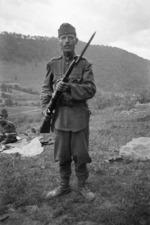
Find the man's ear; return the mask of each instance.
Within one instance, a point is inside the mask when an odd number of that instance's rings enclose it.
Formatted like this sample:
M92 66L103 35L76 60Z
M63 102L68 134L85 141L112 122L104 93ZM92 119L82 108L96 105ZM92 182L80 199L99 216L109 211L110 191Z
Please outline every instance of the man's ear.
M76 38L75 45L78 43L78 38Z

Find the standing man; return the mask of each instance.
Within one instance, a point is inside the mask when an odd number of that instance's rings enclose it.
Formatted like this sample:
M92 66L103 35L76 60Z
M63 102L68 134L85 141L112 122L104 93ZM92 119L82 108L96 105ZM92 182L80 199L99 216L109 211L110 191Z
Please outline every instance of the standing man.
M96 92L96 87L94 83L94 79L91 65L85 58L81 58L78 64L73 69L69 77L69 82L67 83L62 82L61 79L65 73L75 56L75 47L78 41L75 28L66 22L59 27L58 34L59 42L62 52L62 56L50 60L47 65L47 69L49 72L46 76L41 92L42 108L43 115L47 118L47 105L51 99L52 93L56 90L62 91L62 93L57 106L54 123L55 142L54 145L54 157L55 161L59 161L60 181L60 185L55 190L48 192L46 198L50 199L57 196L71 192L70 184L71 166L72 159L75 164L75 170L78 181L78 191L86 200L91 201L95 199L95 195L88 188L86 182L88 178L89 174L86 164L92 162L88 152L89 132L89 111L87 103L87 100L93 97Z

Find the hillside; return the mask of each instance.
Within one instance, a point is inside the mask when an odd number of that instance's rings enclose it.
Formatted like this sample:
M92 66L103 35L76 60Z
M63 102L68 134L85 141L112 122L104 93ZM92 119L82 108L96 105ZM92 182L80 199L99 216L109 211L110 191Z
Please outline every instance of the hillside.
M21 35L21 34L3 32L0 35L0 70L1 74L0 78L0 82L5 82L9 83L16 82L25 87L30 87L39 92L45 75L45 66L47 61L54 56L61 55L59 48L57 39L53 37L49 38L48 37L30 36ZM85 54L85 56L88 60L92 62L93 66L93 70L95 75L95 79L98 89L101 89L102 91L121 92L138 92L150 86L150 61L137 56L138 55L133 54L121 49L112 47L95 45L91 45ZM77 54L80 54L86 43L79 41L76 51Z

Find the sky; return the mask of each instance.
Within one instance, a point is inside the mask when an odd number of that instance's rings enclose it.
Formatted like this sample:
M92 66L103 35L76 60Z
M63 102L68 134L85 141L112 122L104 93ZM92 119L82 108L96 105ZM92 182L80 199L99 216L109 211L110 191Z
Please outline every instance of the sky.
M117 47L126 50L146 59L150 59L150 0L0 0L0 32L6 31L11 32L34 36L40 36L57 37L59 28L62 23L70 23L75 27L79 40L86 42L90 39L91 35L96 31L96 34L91 44Z

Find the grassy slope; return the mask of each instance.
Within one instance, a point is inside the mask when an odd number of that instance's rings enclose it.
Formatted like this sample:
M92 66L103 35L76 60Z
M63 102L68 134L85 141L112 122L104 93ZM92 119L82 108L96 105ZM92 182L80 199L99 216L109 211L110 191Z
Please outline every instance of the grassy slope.
M114 115L107 110L93 114L91 117L90 130L91 130L90 141L90 151L93 161L89 166L90 176L89 181L89 185L92 191L96 193L97 199L92 203L87 203L77 192L76 178L74 172L74 167L72 164L73 173L71 179L72 192L70 194L48 201L44 199L46 192L57 186L59 177L58 168L58 164L53 162L53 145L45 147L45 151L40 155L33 158L21 158L18 154L10 156L1 154L0 167L1 172L0 177L2 184L0 189L1 195L1 207L11 203L11 207L15 207L16 211L10 213L10 218L4 224L16 225L21 223L33 225L73 225L77 224L100 225L129 225L145 225L150 224L150 206L149 202L150 192L150 177L149 173L150 165L148 160L143 162L124 159L124 160L112 163L106 163L105 161L109 156L113 156L117 154L115 150L118 150L120 146L131 140L133 137L146 136L150 136L150 126L148 122L149 117L144 117L140 119L133 115L129 117ZM30 204L39 206L39 211L28 213L25 207Z
M0 70L1 70L0 83L3 82L6 84L11 84L13 83L18 85L22 87L28 88L32 88L32 89L37 91L40 92L42 85L46 72L46 62L43 62L35 64L34 62L32 63L24 63L23 65L15 63L9 63L2 61L0 61Z
M0 104L0 109L1 111L4 107L6 109L9 115L9 118L12 120L14 120L14 117L18 117L17 118L24 115L33 115L33 117L40 116L41 114L41 107L36 106L39 104L40 104L40 95L36 94L32 94L18 90L12 89L12 91L11 93L7 92L2 92L4 93L11 96L11 98L14 103L18 103L18 106L4 106ZM5 99L6 98L2 98L3 102ZM9 82L10 86L12 83ZM0 90L0 94L1 96L1 92Z

